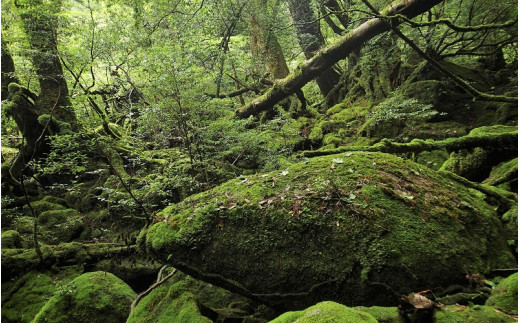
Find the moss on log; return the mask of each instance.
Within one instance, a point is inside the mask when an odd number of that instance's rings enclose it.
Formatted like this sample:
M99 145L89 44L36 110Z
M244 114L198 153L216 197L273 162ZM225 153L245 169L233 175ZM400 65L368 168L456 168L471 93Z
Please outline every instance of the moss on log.
M496 148L513 151L517 151L518 131L516 127L498 126L491 126L489 127L483 127L475 129L466 136L436 141L430 140L415 139L408 143L399 143L384 139L378 143L371 146L350 146L340 147L336 149L309 151L302 152L299 156L306 157L322 156L346 152L359 151L393 153L416 153L426 151L440 150L445 149L449 151L455 151L463 149L484 148Z

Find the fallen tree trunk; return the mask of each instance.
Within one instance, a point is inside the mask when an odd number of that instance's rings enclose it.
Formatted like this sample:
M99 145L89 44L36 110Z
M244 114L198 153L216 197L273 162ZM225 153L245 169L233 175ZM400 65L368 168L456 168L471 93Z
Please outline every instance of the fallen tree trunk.
M320 75L340 60L345 58L352 52L361 46L363 43L384 32L390 30L390 26L382 19L378 18L374 18L367 21L331 45L321 50L313 57L303 62L296 70L283 79L275 82L274 86L266 93L247 104L236 112L237 116L243 118L271 109L276 103L294 93L306 84ZM383 16L392 16L398 14L411 18L425 12L443 0L404 0L395 3L386 8L383 13Z
M402 143L392 142L387 139L383 139L382 141L371 146L352 146L340 147L336 149L309 151L303 151L300 155L304 157L312 157L329 155L352 151L380 152L389 153L416 153L426 151L440 150L445 149L449 151L455 151L463 149L471 149L479 147L484 148L498 148L512 150L517 150L518 132L511 132L494 134L472 135L454 138L450 138L438 141L415 139L408 143Z
M75 242L56 245L46 245L41 247L43 258L43 265L47 267L56 266L62 266L78 264L94 263L101 260L118 256L128 256L136 253L136 248L134 245L128 246L122 244L108 243L84 244ZM39 265L39 258L34 249L2 249L1 259L2 281L4 281L24 273Z

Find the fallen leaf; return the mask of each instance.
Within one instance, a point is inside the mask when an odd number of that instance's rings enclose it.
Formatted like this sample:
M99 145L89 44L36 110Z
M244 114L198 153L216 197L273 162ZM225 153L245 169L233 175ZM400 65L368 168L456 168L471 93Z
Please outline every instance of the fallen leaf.
M216 218L217 223L222 230L224 227L224 223L222 219L217 215Z
M337 164L341 164L345 161L341 158L334 158L333 157L332 162Z

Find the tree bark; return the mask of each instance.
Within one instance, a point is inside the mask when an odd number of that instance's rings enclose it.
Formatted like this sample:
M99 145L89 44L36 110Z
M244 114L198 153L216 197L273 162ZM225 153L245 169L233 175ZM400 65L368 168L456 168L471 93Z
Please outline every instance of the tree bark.
M271 30L268 22L269 18L266 14L267 10L267 0L254 0L249 3L248 11L249 21L251 26L250 45L252 54L262 60L268 68L273 79L280 79L284 78L290 73L281 47L275 35Z
M390 26L382 19L378 18L374 18L367 21L341 38L336 42L317 52L315 56L303 62L296 71L292 73L282 80L275 82L274 86L267 92L240 109L236 113L238 117L245 118L273 108L276 103L294 93L307 83L320 75L338 61L345 58L351 53L373 37L386 31L390 30ZM434 6L443 0L404 0L395 3L386 8L382 15L388 16L392 16L396 14L401 14L409 18L412 18L427 11Z
M319 22L316 18L308 0L289 0L288 2L291 15L292 18L295 23L298 41L307 59L311 58L324 46L325 42L320 30ZM326 97L340 80L340 75L331 67L324 71L321 75L317 77L316 81L323 96ZM338 98L332 95L328 97L327 105L333 105Z
M22 3L15 3L21 12L20 16L32 53L31 59L38 77L40 90L38 96L28 89L16 83L16 79L8 79L9 73L4 74L4 59L6 59L7 72L14 71L14 65L8 51L4 51L4 44L2 44L2 82L8 80L8 97L9 101L6 105L6 114L14 119L24 139L23 146L18 156L11 167L10 173L14 180L18 181L29 161L43 157L50 150L46 138L50 135L78 130L78 123L69 98L67 84L63 75L62 67L58 57L56 33L55 8L59 7L59 2L49 5L43 4L42 0L32 0ZM5 91L2 83L2 98L4 100Z

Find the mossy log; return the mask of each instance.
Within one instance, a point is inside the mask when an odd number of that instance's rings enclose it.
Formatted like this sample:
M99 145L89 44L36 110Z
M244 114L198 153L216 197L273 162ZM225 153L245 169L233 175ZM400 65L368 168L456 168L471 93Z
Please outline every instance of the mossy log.
M328 155L354 151L380 152L389 153L416 153L426 151L441 150L445 149L449 151L455 151L464 149L483 148L503 149L504 150L517 151L518 131L498 133L484 133L470 134L466 136L436 141L432 140L427 140L415 139L408 143L401 143L393 142L387 139L383 139L378 143L371 146L348 146L327 150L305 151L299 154L303 157L311 157Z
M277 309L300 309L323 300L333 300L349 305L396 305L395 294L465 283L466 271L485 274L495 268L508 268L517 263L507 243L507 235L494 206L487 203L481 194L427 167L389 154L354 152L347 157L343 154L316 158L292 166L281 172L254 175L230 181L211 190L193 196L160 212L155 219L156 223L143 232L138 239L139 248L162 263L171 265L197 278L265 303Z
M136 246L109 243L85 244L74 242L69 243L64 243L57 245L47 245L41 246L44 262L44 266L48 267L55 266L62 266L80 264L94 263L100 260L120 256L128 256L136 253ZM2 249L1 256L2 281L18 276L38 266L40 261L37 254L34 249Z
M274 105L297 91L309 82L322 74L340 60L345 58L352 52L377 35L390 30L390 26L383 19L375 18L367 21L347 34L331 45L322 49L313 57L303 62L296 70L283 79L275 82L274 86L267 92L238 110L236 113L240 118L245 118L273 108ZM405 0L403 1L395 2L384 10L383 15L388 16L399 14L412 18L427 11L434 6L442 1L440 0Z

